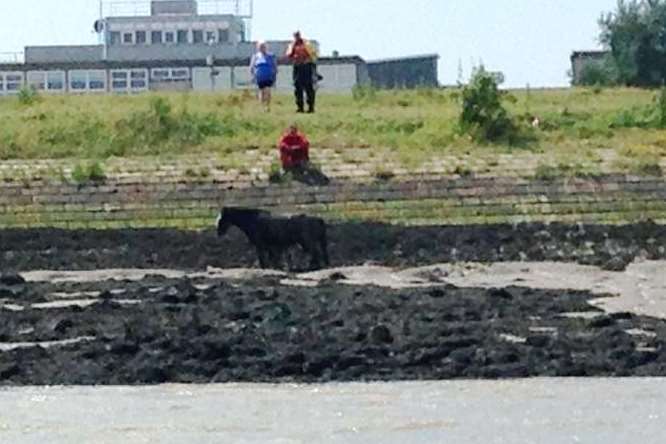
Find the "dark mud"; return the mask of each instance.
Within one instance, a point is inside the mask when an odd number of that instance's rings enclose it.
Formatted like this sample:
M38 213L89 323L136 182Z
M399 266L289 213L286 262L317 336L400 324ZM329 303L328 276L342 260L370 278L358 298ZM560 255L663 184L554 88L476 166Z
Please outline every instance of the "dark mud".
M464 261L487 262L530 260L535 261L563 261L600 266L619 271L638 256L653 260L666 258L666 226L647 223L624 226L594 226L590 225L536 224L483 226L399 227L379 224L350 223L331 225L329 232L332 265L356 265L372 261L394 266L420 266L434 263ZM170 268L194 270L211 266L223 268L253 266L256 262L256 253L249 248L246 240L235 228L223 239L218 239L213 231L201 232L188 232L173 230L66 231L46 230L0 230L0 270L60 269L65 270L108 268Z
M10 287L13 293L6 301L27 307L23 312L0 310L0 343L58 341L83 337L97 338L88 342L44 349L39 347L0 352L0 385L57 384L148 384L168 382L306 382L472 378L506 378L540 376L666 376L666 321L629 314L604 315L588 319L562 317L563 313L599 311L588 303L592 296L586 293L509 288L504 290L465 289L448 286L416 290L389 290L380 288L343 286L332 282L317 288L285 287L267 277L247 284L224 281L169 280L150 276L142 282L110 282L90 284L18 284ZM100 301L90 307L37 310L29 308L31 303L52 300L52 292L92 291L102 291ZM636 328L649 332L637 337L626 332ZM125 305L128 300L140 301L139 305Z

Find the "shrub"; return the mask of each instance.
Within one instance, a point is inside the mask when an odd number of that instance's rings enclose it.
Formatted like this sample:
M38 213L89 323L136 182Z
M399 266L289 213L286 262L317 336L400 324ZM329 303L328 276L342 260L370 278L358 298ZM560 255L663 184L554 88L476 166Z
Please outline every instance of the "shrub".
M19 90L18 96L18 100L20 104L26 106L30 106L34 104L39 101L40 97L38 93L34 88L30 87L24 87Z
M95 161L87 165L81 163L77 164L72 172L72 180L79 184L83 184L92 182L95 183L100 183L106 181L106 175L100 162Z
M518 128L502 104L504 93L499 90L496 75L487 71L483 67L475 69L470 83L464 87L462 93L462 110L459 121L460 129L473 137L478 142L494 142L505 141L511 143L516 141L518 134Z
M634 170L638 173L645 176L649 176L662 177L663 171L658 160L651 160L647 159L645 160L640 160L636 162Z
M269 182L277 184L287 182L290 178L288 174L283 174L281 165L277 162L273 162L270 166L269 175Z
M655 128L666 129L666 87L662 87L660 91L654 98L653 105L641 106L635 106L631 108L622 110L617 113L612 120L609 126L612 128Z
M646 128L654 125L654 110L650 107L632 107L632 108L621 110L611 120L609 127L614 129L617 128Z
M562 174L557 166L546 163L540 163L537 167L535 171L534 177L538 180L545 181L552 181L559 177Z

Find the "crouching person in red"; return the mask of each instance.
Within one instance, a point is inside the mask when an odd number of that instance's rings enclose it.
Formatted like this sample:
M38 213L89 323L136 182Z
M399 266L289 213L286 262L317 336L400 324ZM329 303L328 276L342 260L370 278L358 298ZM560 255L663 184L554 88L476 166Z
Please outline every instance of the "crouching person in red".
M279 143L280 156L283 170L287 173L291 174L294 180L310 185L326 185L331 181L321 171L311 164L309 155L310 143L305 135L299 131L296 124L292 124L282 137Z
M295 124L292 124L287 131L282 137L279 143L280 154L283 169L287 172L293 172L305 168L309 163L309 152L310 144L306 136L300 132Z

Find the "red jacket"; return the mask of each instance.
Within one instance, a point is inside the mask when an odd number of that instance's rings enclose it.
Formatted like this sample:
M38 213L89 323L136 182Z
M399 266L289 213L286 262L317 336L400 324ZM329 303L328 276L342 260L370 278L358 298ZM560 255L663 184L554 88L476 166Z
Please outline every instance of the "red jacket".
M282 167L287 168L297 166L305 162L309 161L309 149L310 145L308 140L305 135L299 132L295 133L287 132L281 139L279 143L279 148L281 157Z
M287 51L287 56L294 64L298 65L307 63L314 62L314 58L312 54L308 44L305 40L302 39L292 42Z

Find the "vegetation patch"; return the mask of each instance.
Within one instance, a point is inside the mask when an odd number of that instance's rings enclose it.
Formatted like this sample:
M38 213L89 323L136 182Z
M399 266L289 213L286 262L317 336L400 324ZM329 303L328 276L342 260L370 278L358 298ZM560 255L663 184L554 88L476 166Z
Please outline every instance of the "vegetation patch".
M510 115L503 102L509 97L505 92L500 90L496 76L481 67L475 70L469 83L462 89L462 108L459 120L460 130L464 133L468 134L477 142L486 143L503 142L513 145L520 141L522 135L518 124Z
M273 113L266 114L254 100L246 100L239 94L202 95L178 92L132 96L41 96L29 106L22 105L16 97L0 99L0 160L63 159L73 165L85 159L165 159L183 156L216 158L214 169L237 170L251 167L266 156L277 158L276 143L283 130L294 120L311 139L313 154L320 162L328 162L327 152L338 152L337 161L360 166L371 171L375 160L383 159L400 169L413 170L442 158L480 160L526 151L538 156L548 153L548 158L565 159L566 163L582 162L600 149L618 152L628 146L645 145L652 148L658 161L666 154L666 94L660 90L609 88L597 93L591 88L501 91L492 72L481 75L483 85L465 100L462 95L465 88L475 88L473 80L468 87L450 90L384 91L357 92L357 97L324 94L319 112L315 115L294 116L290 97L277 95ZM119 164L119 172L125 172L131 163L112 161ZM202 165L193 165L197 176Z
M101 163L96 161L85 164L81 162L77 164L72 171L71 177L74 182L79 184L96 183L103 183L106 179L106 175L103 167Z

